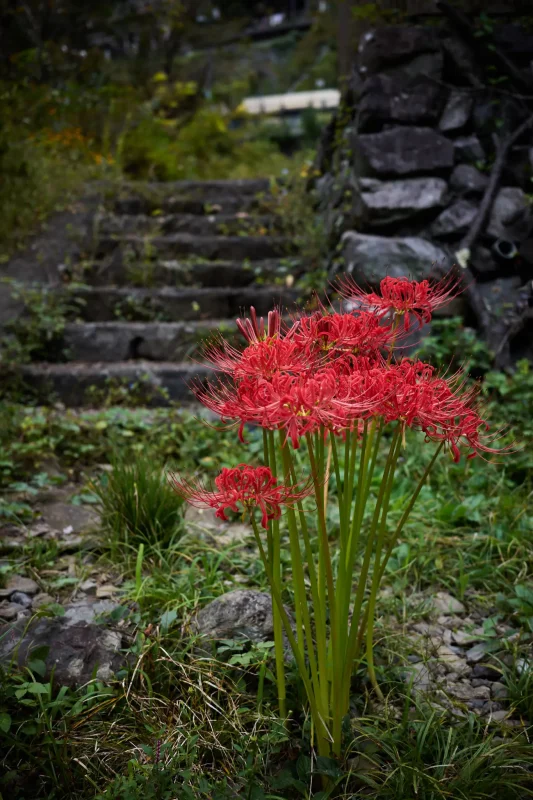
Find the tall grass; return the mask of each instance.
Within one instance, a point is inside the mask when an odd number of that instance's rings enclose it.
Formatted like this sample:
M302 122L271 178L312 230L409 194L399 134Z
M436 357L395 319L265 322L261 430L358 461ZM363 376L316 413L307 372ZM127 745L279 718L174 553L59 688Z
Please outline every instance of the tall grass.
M112 553L123 547L137 551L142 543L147 550L154 549L169 548L178 541L183 531L183 504L169 487L159 461L146 454L139 453L134 456L115 455L112 460L110 472L102 476L94 488L100 503L103 528L109 533Z

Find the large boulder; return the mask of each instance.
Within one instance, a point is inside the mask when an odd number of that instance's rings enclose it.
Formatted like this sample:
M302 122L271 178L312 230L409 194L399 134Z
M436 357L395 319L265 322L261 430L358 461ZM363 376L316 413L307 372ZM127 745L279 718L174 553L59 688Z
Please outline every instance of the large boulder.
M381 26L366 33L361 39L358 51L358 64L361 74L372 74L393 66L407 62L423 54L440 55L440 44L437 31L425 27L394 25Z
M419 214L442 206L447 190L447 183L443 179L432 177L427 178L416 178L394 181L381 181L371 178L365 178L361 180L362 199L368 211L368 217L371 224L386 224L411 218Z
M343 253L346 273L352 275L357 282L363 285L376 285L386 276L399 277L404 276L419 280L427 278L432 271L432 266L436 263L448 266L448 257L445 251L426 240L418 237L394 238L362 234L352 231L347 231L342 238Z
M362 86L362 96L358 107L360 131L377 128L380 124L391 122L410 124L433 124L437 119L442 109L445 97L442 86L424 75L407 81L397 77L380 74L370 77Z
M379 176L400 176L419 173L426 174L453 168L454 162L454 146L451 141L430 128L422 127L403 127L397 126L379 133L363 134L358 136L356 142L363 161L363 168Z
M0 663L6 663L15 658L19 666L25 666L37 649L38 656L45 664L44 680L52 676L56 685L75 688L83 685L95 677L104 681L111 679L114 674L126 665L128 660L123 650L123 636L121 632L95 622L96 617L113 609L114 605L109 600L92 603L74 603L67 607L64 616L51 618L37 618L28 626L27 619L20 619L14 624L0 627Z

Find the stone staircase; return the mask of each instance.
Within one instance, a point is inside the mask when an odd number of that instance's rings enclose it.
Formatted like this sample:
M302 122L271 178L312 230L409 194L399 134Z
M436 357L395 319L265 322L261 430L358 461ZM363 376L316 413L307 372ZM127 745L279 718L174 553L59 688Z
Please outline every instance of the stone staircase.
M268 181L230 181L182 182L170 184L128 185L117 194L106 197L94 218L88 258L68 267L70 282L56 289L66 293L75 311L65 328L60 357L56 362L33 363L24 368L25 377L39 396L54 397L71 407L90 403L95 390L104 398L113 385L144 385L148 404L158 405L173 401L184 403L191 401L190 380L207 376L207 369L193 361L198 344L216 329L235 331L234 319L253 305L264 316L276 303L292 307L299 293L291 286L299 270L290 259L291 243L280 233L276 215L265 212L260 198L268 193Z

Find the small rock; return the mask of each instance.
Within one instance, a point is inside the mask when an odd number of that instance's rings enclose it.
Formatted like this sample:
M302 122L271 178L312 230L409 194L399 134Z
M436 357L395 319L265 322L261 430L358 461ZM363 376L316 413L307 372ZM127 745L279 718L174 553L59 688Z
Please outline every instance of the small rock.
M381 181L371 178L361 178L362 199L368 210L369 221L373 224L388 224L413 217L422 212L442 207L447 189L447 183L441 178L416 178L394 181Z
M11 599L11 603L16 603L20 605L25 608L28 608L32 606L32 598L28 595L22 592L18 591L12 594Z
M84 592L88 595L95 595L97 590L97 582L92 579L88 579L81 583L79 589Z
M498 711L504 710L502 704L498 702L492 701L494 700L490 700L485 702L484 707L484 713L487 714Z
M469 664L476 664L481 661L487 656L488 648L487 643L483 642L475 645L466 652L466 658Z
M508 716L509 712L505 710L500 710L502 711L496 711L492 712L491 716L493 721L497 722L501 722L505 720Z
M448 99L438 126L442 132L446 132L459 129L465 126L470 116L472 108L472 96L464 92L457 90L452 90Z
M481 686L485 686L490 688L492 686L492 682L489 681L485 679L475 678L474 677L471 681L472 686L477 687Z
M23 609L18 603L4 602L0 604L0 618L7 620L12 620L17 618L19 613Z
M440 591L430 600L432 610L443 613L462 614L466 612L465 605L448 593Z
M112 612L118 605L110 600L104 599L95 602L87 601L72 603L65 608L65 614L63 618L67 627L83 622L92 623L97 616Z
M53 535L53 531L47 523L37 522L30 526L28 531L28 535L32 538L43 536L49 537Z
M510 238L510 228L518 222L520 217L526 216L530 208L527 197L523 190L517 187L503 187L498 192L493 204L489 222L487 228L487 233L496 238Z
M362 134L357 137L357 145L369 168L378 176L403 176L411 174L425 174L453 167L454 155L454 143L435 131L431 128L410 126L396 126L378 133Z
M472 671L472 677L480 678L491 681L498 681L501 676L501 672L492 667L484 665L478 663L473 666Z
M484 161L485 157L485 153L480 141L476 135L472 135L456 138L453 143L455 154L455 160L459 162L473 162Z
M445 685L446 691L453 696L460 700L467 701L479 701L475 707L482 707L485 701L490 698L490 689L487 687L473 687L470 682L466 681L456 682L452 682L448 679Z
M465 164L459 164L454 169L450 178L450 187L455 191L461 193L471 193L482 194L486 189L489 178L471 165Z
M109 584L104 585L100 586L96 589L96 598L108 598L116 595L120 591L116 586Z
M444 94L441 86L427 76L419 76L410 79L396 74L389 75L379 74L366 79L361 89L361 97L358 107L359 131L379 128L384 123L392 122L413 125L434 124L439 115L443 105Z
M33 599L33 603L32 604L34 610L40 607L54 603L54 598L46 593L38 593Z
M48 653L45 658L46 669L45 680L53 673L55 685L62 686L79 687L93 678L95 674L98 679L107 680L119 669L127 665L129 657L124 654L122 636L118 631L108 629L104 626L83 622L74 622L66 616L60 617L35 619L26 630L27 620L20 620L9 628L0 629L0 663L8 663L15 653L19 666L27 664L33 649L43 646L48 647Z
M461 627L465 624L466 620L456 616L442 615L437 618L437 623L445 628L449 629L453 631Z
M449 260L447 253L421 237L411 237L399 238L361 234L355 231L346 231L342 238L343 252L346 272L352 276L356 282L366 285L378 285L385 276L400 277L408 273L414 280L422 280L429 277L433 264L446 265Z
M466 645L478 641L478 638L462 630L452 631L452 639L454 644L460 646Z
M376 28L369 31L360 39L358 47L358 67L363 74L371 74L409 62L423 54L427 54L431 56L440 55L440 41L437 32L427 27L398 25L380 25ZM427 68L422 74L428 75Z
M10 595L16 592L21 592L30 595L36 595L39 591L39 586L35 581L29 578L18 575L13 575L7 580L6 589Z
M418 633L430 637L434 637L439 644L443 633L443 628L437 625L433 625L425 621L421 621L412 625L412 629Z
M496 699L506 700L508 694L508 690L506 686L500 682L496 681L492 683L491 689L492 691L492 696Z
M430 688L432 681L430 672L427 666L424 663L420 662L409 665L404 674L404 680L407 685L411 684L414 690L420 692L426 691Z
M470 673L470 669L466 661L455 653L451 648L446 645L442 645L438 648L437 655L438 659L444 664L447 672L455 672L462 676Z
M467 701L467 706L472 709L474 710L479 709L484 709L485 703L485 701L481 699L473 699Z
M430 227L431 234L437 238L442 237L457 236L467 231L477 214L478 210L478 206L466 199L459 199L440 214Z
M74 533L79 534L87 532L98 526L100 519L98 512L93 508L89 508L86 506L78 506L62 502L50 502L52 503L43 504L41 508L42 520L52 528L63 533L67 537Z
M272 600L269 594L253 590L235 590L219 597L209 603L199 611L192 623L192 630L196 633L211 639L232 639L245 638L256 642L269 641L273 640Z

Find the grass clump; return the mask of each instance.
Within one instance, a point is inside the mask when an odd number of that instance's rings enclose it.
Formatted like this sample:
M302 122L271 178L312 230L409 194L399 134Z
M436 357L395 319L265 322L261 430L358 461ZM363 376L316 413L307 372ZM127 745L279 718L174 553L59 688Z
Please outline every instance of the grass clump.
M94 483L94 490L99 499L102 515L102 525L111 537L111 550L121 547L137 549L141 544L149 548L156 546L163 548L171 547L179 540L183 531L183 504L168 485L164 473L154 458L146 454L138 453L133 457L128 459L118 454L112 459L111 470Z
M375 790L369 794L382 800L447 800L484 800L489 797L504 800L514 800L531 796L533 755L530 745L525 737L518 736L505 740L492 732L474 715L455 721L446 717L441 711L406 698L403 720L399 723L396 714L384 713L381 724L374 719L357 721L355 728L354 749L359 753L353 760L355 780L363 778L363 784Z

